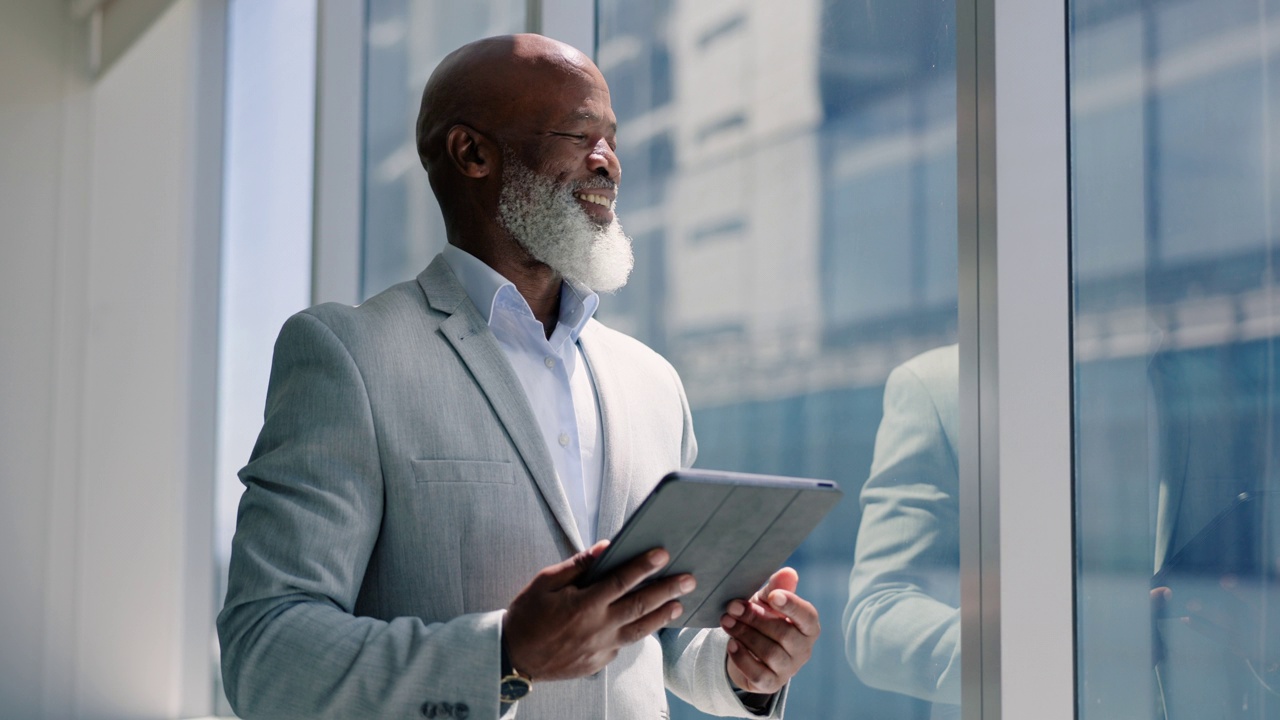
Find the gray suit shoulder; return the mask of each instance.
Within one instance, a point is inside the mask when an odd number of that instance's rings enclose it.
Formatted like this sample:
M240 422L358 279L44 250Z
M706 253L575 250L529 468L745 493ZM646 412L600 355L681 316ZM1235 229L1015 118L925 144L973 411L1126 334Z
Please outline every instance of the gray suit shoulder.
M328 302L316 305L299 312L294 316L307 315L318 320L344 341L354 340L366 334L376 335L390 328L402 331L406 326L420 325L425 329L433 330L445 316L433 311L427 303L425 295L416 281L406 281L394 285L355 306L334 302Z
M929 350L906 361L891 373L886 386L886 398L892 392L900 392L916 398L916 402L926 402L932 405L932 409L952 451L959 445L958 428L958 398L959 392L958 345L953 344ZM923 396L916 395L911 391L912 385L923 392ZM916 412L925 412L924 406L919 406Z
M928 350L908 360L895 369L891 375L899 375L903 373L910 373L936 401L945 398L955 398L958 394L958 345L953 344Z
M954 384L960 368L960 345L946 345L922 352L899 366L903 370L907 370L927 386L942 382Z

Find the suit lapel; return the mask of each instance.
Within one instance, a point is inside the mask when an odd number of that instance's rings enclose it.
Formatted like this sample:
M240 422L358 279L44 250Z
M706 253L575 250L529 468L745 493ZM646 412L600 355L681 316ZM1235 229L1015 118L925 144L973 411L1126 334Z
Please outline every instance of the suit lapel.
M597 537L602 539L611 538L620 530L625 520L631 484L625 478L630 466L630 419L625 410L623 395L625 378L619 377L616 366L604 361L605 352L595 331L597 325L592 321L581 333L580 342L595 388L599 407L604 453L603 472L598 520Z
M559 480L524 389L492 333L443 258L438 256L418 278L432 308L450 316L441 323L439 330L455 350L474 378L515 446L547 505L573 547L582 551L583 546L567 497Z

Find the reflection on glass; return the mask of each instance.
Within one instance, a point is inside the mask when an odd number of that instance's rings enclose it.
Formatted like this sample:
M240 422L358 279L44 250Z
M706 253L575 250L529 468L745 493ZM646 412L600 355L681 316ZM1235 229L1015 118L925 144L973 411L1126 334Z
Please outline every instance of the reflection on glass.
M927 661L912 679L895 651L908 631L899 623L874 619L894 584L907 575L929 575L920 592L936 592L939 614L955 615L956 529L939 526L926 541L941 563L924 566L898 547L901 524L891 506L931 504L942 518L954 514L954 471L916 480L936 487L912 499L896 470L885 470L868 482L874 442L877 468L892 466L882 453L906 453L877 439L889 372L912 356L955 341L957 287L954 4L932 0L662 1L598 0L597 62L610 84L623 172L618 216L635 241L637 267L627 288L602 302L599 319L648 343L678 366L693 408L702 467L829 477L876 510L864 515L852 499L838 507L791 560L801 574L801 593L818 605L825 628L813 658L793 683L786 713L797 718L928 718L931 700L958 702L958 674L944 677ZM847 646L841 619L849 600L856 537L861 547L878 548L855 584L857 627ZM934 403L955 405L955 360L933 380ZM944 637L936 652L950 658L957 648L955 623L940 620ZM700 717L673 697L672 718Z
M1280 308L1276 180L1280 178L1280 4L1271 0L1074 0L1070 3L1071 109L1078 592L1079 704L1081 718L1246 719L1280 718L1280 426Z
M844 622L850 662L865 683L934 702L932 718L960 718L960 681L958 413L958 346L951 345L924 353L898 367L889 377L884 392L884 415L878 431L870 476L862 490L863 511Z
M494 0L459 2L427 2L416 0L369 0L366 39L361 297L365 298L397 282L414 278L446 244L443 221L418 158L413 131L423 87L442 57L464 43L487 36L521 32L526 26L526 0Z

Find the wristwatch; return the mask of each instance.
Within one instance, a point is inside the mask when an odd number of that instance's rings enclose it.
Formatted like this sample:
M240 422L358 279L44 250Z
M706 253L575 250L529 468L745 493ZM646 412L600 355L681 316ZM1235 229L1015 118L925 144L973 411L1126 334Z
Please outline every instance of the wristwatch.
M508 658L504 641L501 654L503 673L500 683L500 699L502 703L515 703L528 695L532 688L532 678L513 668Z

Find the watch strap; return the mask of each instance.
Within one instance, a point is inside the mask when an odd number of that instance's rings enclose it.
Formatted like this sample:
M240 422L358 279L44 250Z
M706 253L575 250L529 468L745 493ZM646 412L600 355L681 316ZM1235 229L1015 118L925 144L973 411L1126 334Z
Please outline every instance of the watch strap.
M532 688L533 681L531 677L514 668L510 662L504 638L501 644L501 664L500 699L502 703L507 704L516 702L528 695Z

